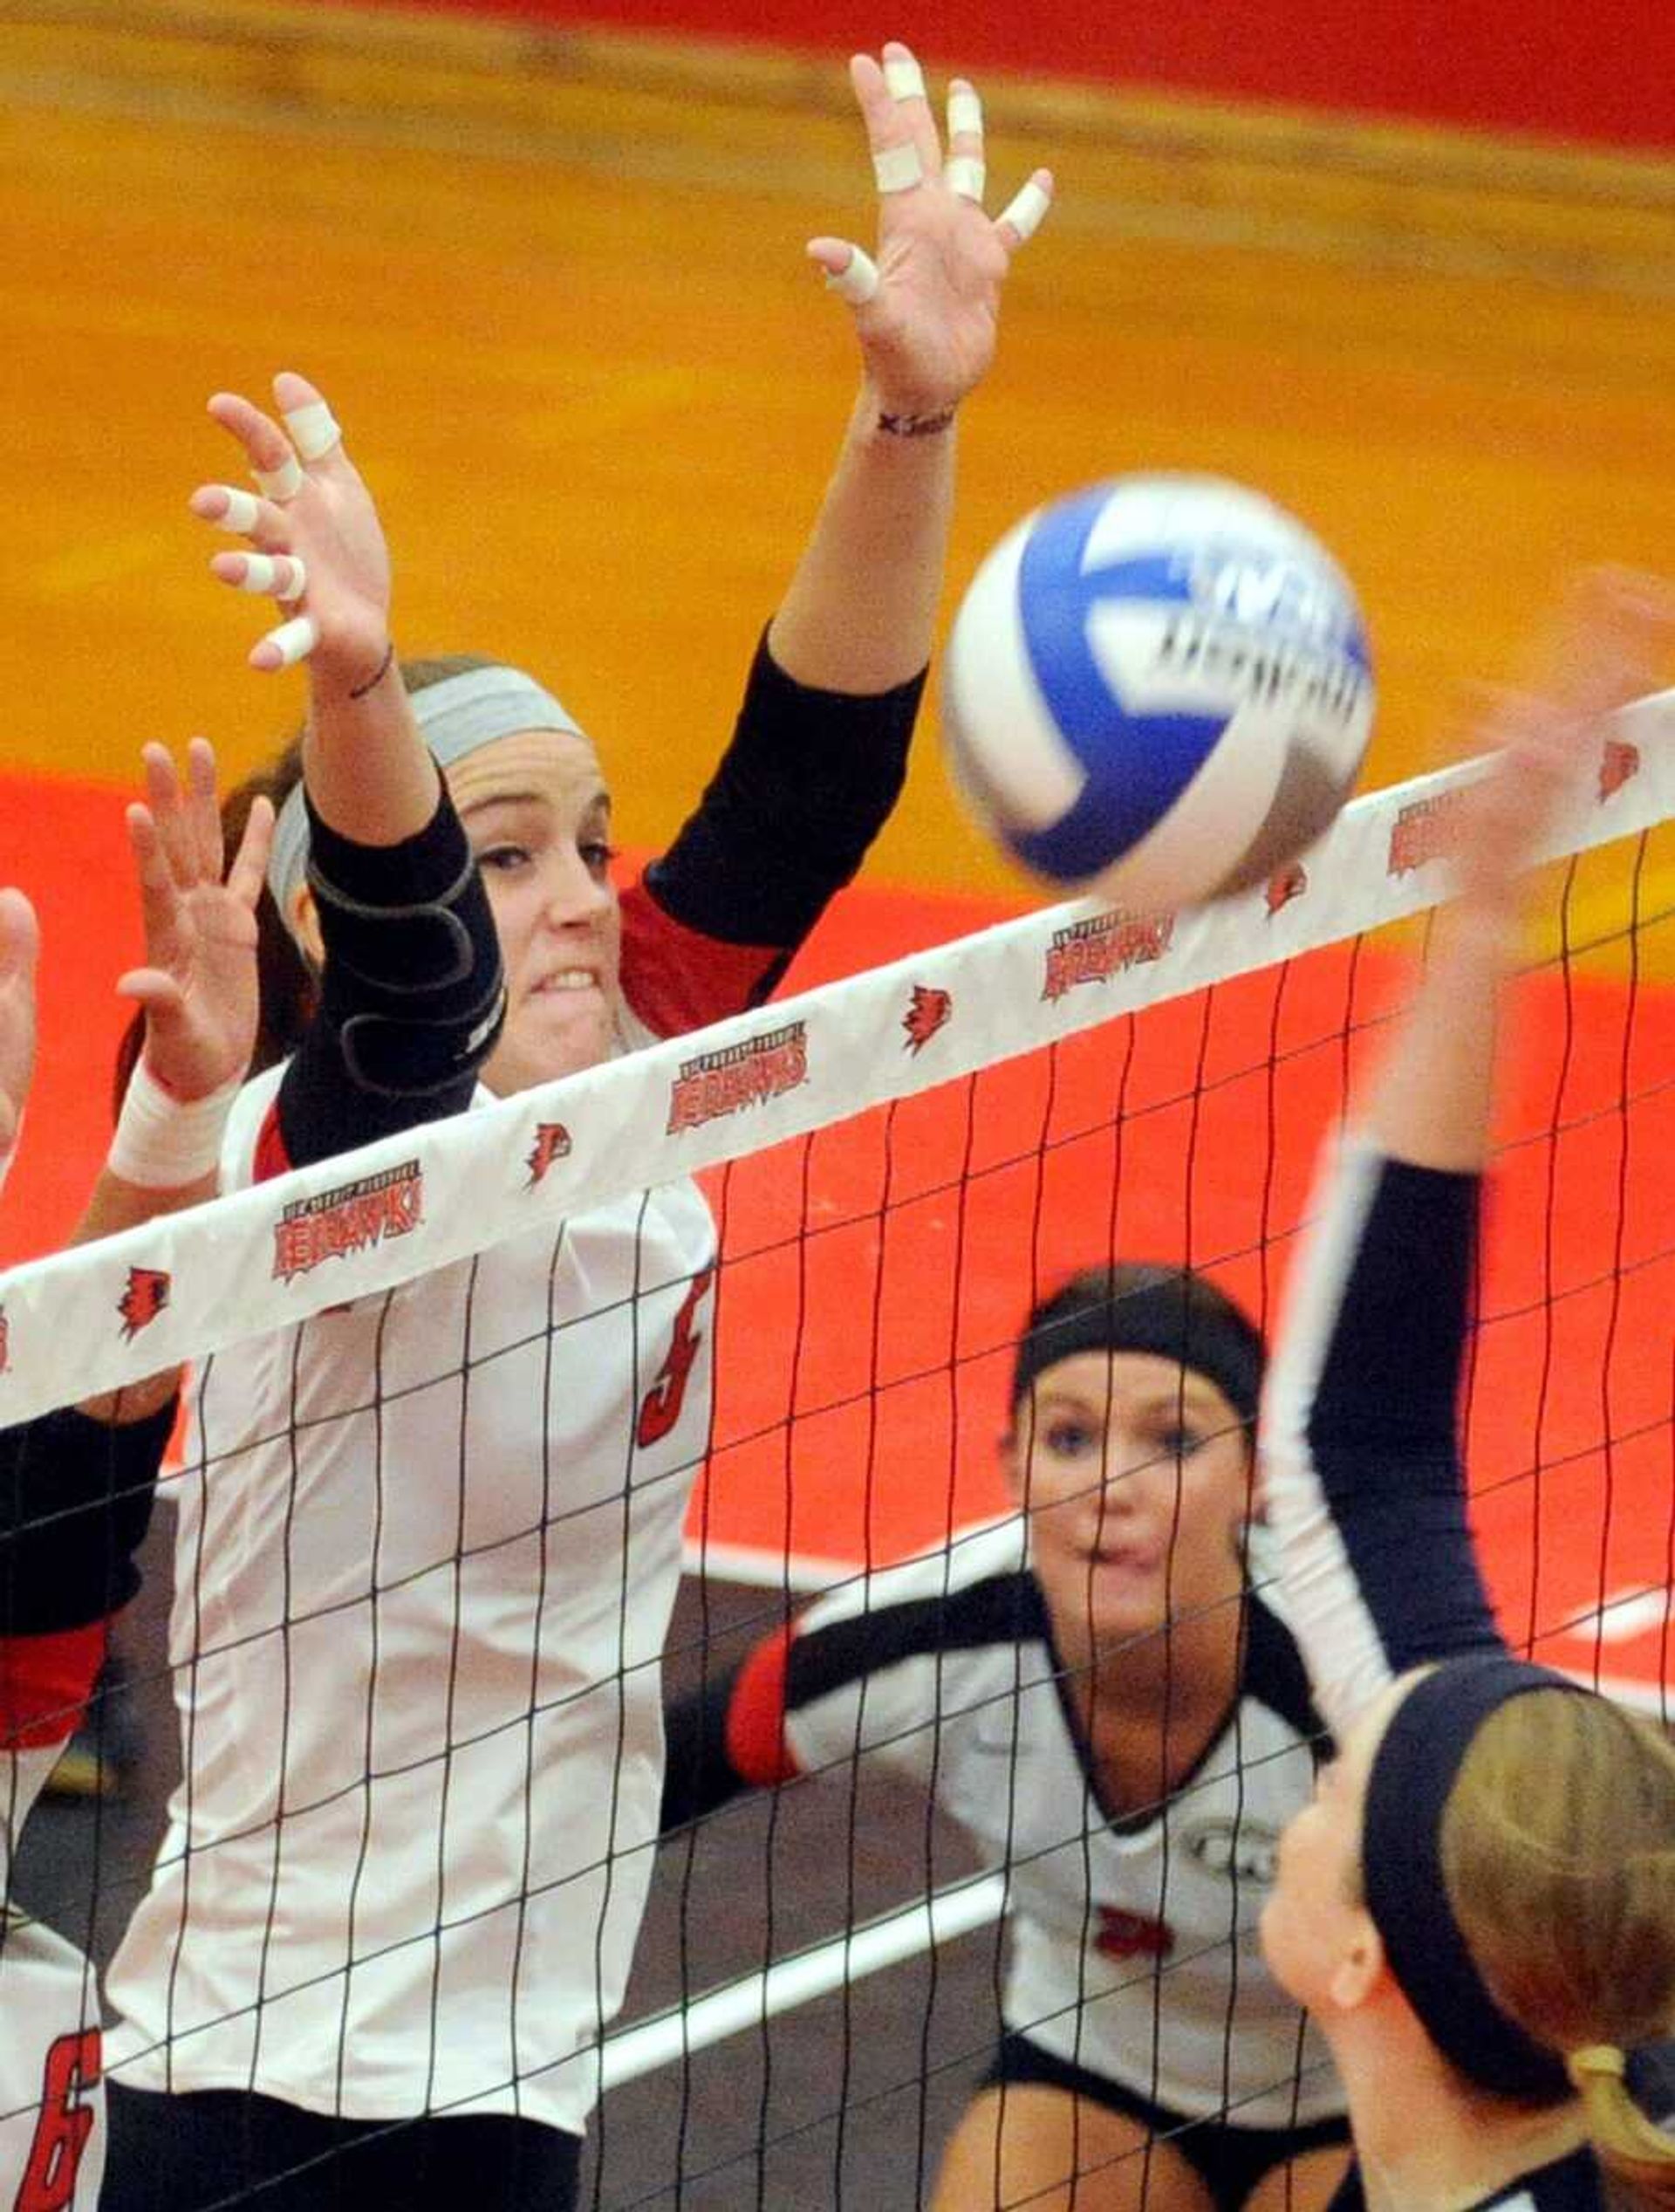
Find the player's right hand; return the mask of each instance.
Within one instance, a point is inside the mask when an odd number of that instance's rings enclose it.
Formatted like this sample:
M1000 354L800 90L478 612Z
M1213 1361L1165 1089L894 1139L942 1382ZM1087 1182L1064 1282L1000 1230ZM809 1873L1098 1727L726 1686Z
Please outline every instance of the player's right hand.
M146 1010L145 1065L157 1081L180 1101L198 1100L244 1077L254 1045L258 1011L256 906L261 896L273 830L273 808L264 797L255 801L238 852L223 874L215 753L206 739L195 738L188 749L188 781L184 788L167 748L156 743L144 748L147 801L131 805L126 818L139 884L147 964L122 976L116 989Z

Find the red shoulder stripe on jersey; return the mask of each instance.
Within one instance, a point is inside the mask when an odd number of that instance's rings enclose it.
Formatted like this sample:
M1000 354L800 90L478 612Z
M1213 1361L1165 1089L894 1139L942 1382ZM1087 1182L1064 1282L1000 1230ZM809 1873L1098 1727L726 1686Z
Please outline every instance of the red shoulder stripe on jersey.
M727 1715L726 1743L728 1762L742 1778L754 1787L773 1786L795 1779L801 1770L784 1737L786 1673L795 1625L789 1625L753 1649L736 1677Z
M278 1102L277 1093L264 1114L257 1136L253 1160L252 1181L259 1183L290 1172L292 1164L288 1154L280 1125Z
M629 1008L659 1038L680 1035L744 1010L755 1003L765 978L785 958L784 948L729 944L688 927L666 913L641 878L622 894L621 988Z
M108 1623L100 1620L71 1630L0 1639L0 1746L11 1750L44 1747L65 1741L78 1729L104 1659Z

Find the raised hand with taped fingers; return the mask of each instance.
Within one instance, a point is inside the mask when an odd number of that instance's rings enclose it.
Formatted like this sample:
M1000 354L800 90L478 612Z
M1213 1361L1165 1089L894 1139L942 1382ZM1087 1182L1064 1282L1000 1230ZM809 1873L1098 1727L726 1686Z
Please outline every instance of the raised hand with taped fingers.
M829 285L851 305L869 377L877 390L881 428L902 436L936 435L987 372L995 350L1001 292L1014 253L1038 226L1051 203L1051 172L1037 168L997 219L985 214L986 169L982 106L975 88L961 77L949 82L946 153L919 63L906 45L891 41L879 59L859 53L851 62L851 82L866 129L879 195L877 258L849 241L824 236L809 243L809 256L826 271Z

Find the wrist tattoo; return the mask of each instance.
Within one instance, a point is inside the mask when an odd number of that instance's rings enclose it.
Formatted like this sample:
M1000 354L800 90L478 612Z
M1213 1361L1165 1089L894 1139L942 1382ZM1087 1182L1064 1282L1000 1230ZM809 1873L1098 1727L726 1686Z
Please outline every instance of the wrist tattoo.
M951 427L954 420L956 408L950 406L933 412L923 414L879 412L876 425L881 432L898 437L914 438L940 435Z
M384 655L373 674L359 685L350 688L347 696L352 701L357 701L367 695L380 684L394 663L395 650L393 640L386 647Z

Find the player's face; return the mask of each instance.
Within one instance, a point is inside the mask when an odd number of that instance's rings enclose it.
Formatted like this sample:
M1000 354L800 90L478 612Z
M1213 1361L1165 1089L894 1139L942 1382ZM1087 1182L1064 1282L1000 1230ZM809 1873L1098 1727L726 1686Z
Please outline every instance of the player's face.
M1238 1535L1248 1508L1249 1442L1238 1414L1216 1383L1164 1356L1092 1351L1073 1355L1042 1371L1016 1411L1008 1450L1013 1483L1029 1519L1032 1561L1063 1647L1080 1652L1164 1626L1166 1621L1233 1601L1242 1586Z
M483 745L448 769L448 786L482 873L497 931L505 973L507 1010L502 1033L482 1074L486 1086L503 1096L598 1064L611 1055L615 1031L620 935L617 895L611 878L610 802L597 757L586 739L571 733L541 731L511 735Z
M1260 1926L1263 1954L1276 1979L1299 2002L1321 2014L1323 2025L1362 1982L1353 1969L1356 1958L1378 1939L1362 1900L1362 1844L1367 1784L1374 1757L1391 1715L1416 1677L1406 1674L1387 1687L1352 1724L1337 1756L1320 1768L1311 1801L1294 1816L1281 1836L1275 1884L1263 1905Z

